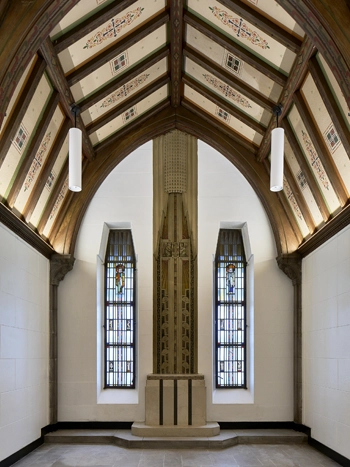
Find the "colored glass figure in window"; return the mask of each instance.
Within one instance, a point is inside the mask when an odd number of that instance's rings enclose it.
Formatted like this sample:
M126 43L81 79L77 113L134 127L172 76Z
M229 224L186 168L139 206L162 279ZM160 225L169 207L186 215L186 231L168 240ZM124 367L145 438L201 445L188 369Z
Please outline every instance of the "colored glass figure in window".
M116 267L116 282L117 294L122 294L123 292L124 287L125 283L125 276L124 272L125 270L125 266L121 264L118 264Z
M226 268L226 273L227 293L229 294L235 294L235 267L233 264L229 264Z

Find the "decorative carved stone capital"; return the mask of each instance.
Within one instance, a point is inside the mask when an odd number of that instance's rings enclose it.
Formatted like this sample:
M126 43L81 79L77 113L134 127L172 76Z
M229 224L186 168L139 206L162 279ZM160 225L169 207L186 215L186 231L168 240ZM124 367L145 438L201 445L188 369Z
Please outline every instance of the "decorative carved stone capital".
M75 258L71 255L65 255L55 254L51 256L50 267L50 281L51 285L55 285L58 286L60 281L62 281L67 273L72 270L75 260Z
M302 257L297 253L293 253L291 254L282 254L276 258L279 268L293 281L293 286L297 285L301 285L301 263Z

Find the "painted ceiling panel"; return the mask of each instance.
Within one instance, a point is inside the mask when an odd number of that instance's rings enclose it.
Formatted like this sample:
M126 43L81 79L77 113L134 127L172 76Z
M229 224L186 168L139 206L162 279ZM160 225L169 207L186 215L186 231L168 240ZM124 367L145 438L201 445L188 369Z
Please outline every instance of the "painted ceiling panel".
M310 233L302 213L290 186L285 176L283 179L283 186L284 194L286 197L293 213L297 222L301 232L304 238L308 236Z
M158 78L166 74L168 69L167 58L165 58L154 65L121 87L116 90L105 98L104 98L86 111L82 113L82 117L85 124L87 124L95 120L107 112L121 104L121 103L146 86L150 84Z
M63 184L58 196L52 209L47 222L43 230L43 235L48 238L55 219L58 213L62 207L63 206L63 202L68 192L68 176L67 176Z
M127 111L120 115L119 115L107 124L103 126L95 132L90 135L91 143L92 141L93 146L102 141L112 134L116 132L129 123L156 105L164 100L168 97L168 84L156 91L146 98L142 100L136 105L132 107Z
M33 137L33 133L47 101L50 96L52 90L47 79L45 73L41 79L32 99L24 116L21 123L17 129L16 134L14 138L0 170L0 195L5 196L9 188L11 188L11 182L12 178L16 173L19 165L25 154L32 137Z
M269 98L273 101L277 103L279 99L282 89L282 87L250 65L226 50L221 46L188 24L186 27L186 41L194 48L224 68L242 81L258 91L263 95Z
M210 114L215 118L223 123L229 127L234 131L242 136L246 139L258 145L259 145L263 137L247 125L243 123L239 120L231 115L203 96L196 91L192 89L185 85L185 90L184 94L187 99L197 106L202 108L206 112Z
M58 106L52 118L45 135L35 156L31 166L18 196L14 206L20 212L22 211L32 191L44 165L54 144L58 132L65 118L60 107Z
M311 113L326 144L329 153L335 163L341 177L349 193L350 193L350 160L339 135L335 127L319 92L313 79L310 74L309 74L303 85L301 91L307 102Z
M300 145L310 166L321 191L331 213L335 212L340 207L340 203L332 186L328 176L320 159L317 153L313 143L295 106L294 105L288 117Z
M165 8L165 0L156 0L153 2L145 4L141 1L135 2L130 9L128 8L87 35L83 38L78 40L71 46L60 53L59 56L64 72L66 73L77 67L105 49L109 47L153 16Z
M74 85L71 88L75 101L79 101L85 97L86 97L104 85L112 81L117 76L119 76L132 67L140 60L158 49L166 43L166 26L164 25L148 35L142 41L138 42L127 50L117 56L112 60L103 65Z
M245 113L264 125L267 126L271 118L272 114L265 110L250 99L249 99L213 75L200 66L195 63L190 59L186 57L185 62L185 72L187 73L199 82L226 100Z
M248 22L244 20L238 15L229 10L214 0L188 0L188 7L195 13L201 15L204 19L218 28L235 41L239 42L242 46L248 49L255 54L260 56L268 63L274 66L278 69L287 73L289 72L295 59L295 54L271 37L264 33Z
M338 102L344 118L347 124L350 132L350 108L347 103L343 93L341 90L339 85L335 77L330 68L320 53L317 54L317 59L327 78L330 85L330 88L335 98Z

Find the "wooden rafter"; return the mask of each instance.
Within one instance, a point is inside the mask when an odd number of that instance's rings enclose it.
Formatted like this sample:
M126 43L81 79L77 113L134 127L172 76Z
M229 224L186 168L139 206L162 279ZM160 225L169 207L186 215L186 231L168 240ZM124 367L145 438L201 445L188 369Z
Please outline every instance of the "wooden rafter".
M228 126L224 125L208 113L204 111L188 100L183 99L181 104L185 109L189 110L194 114L201 117L205 121L211 124L211 125L230 137L230 138L238 143L243 147L250 151L251 154L256 154L257 148L253 143L247 140L237 133L232 129Z
M43 191L46 183L66 138L69 130L72 126L72 123L70 119L66 118L61 127L59 131L58 135L52 148L46 160L45 164L35 185L22 212L24 219L28 222L30 222L30 218Z
M345 187L344 186L334 161L329 154L329 152L325 142L320 136L319 132L313 120L310 115L309 110L302 96L301 92L294 93L293 99L307 131L312 141L318 156L322 163L324 168L342 207L348 202L348 195Z
M40 50L45 59L48 66L48 74L53 85L58 91L60 95L60 102L67 116L71 118L72 122L74 122L74 117L71 111L70 107L74 102L74 98L68 85L58 58L51 41L48 37L41 46ZM93 160L95 156L93 148L80 115L77 115L76 119L77 127L81 129L82 133L82 139L83 153L85 157L90 160Z
M279 102L282 107L282 112L280 119L282 120L284 116L288 114L290 107L293 102L293 95L300 86L305 77L308 70L308 62L311 56L316 52L313 44L307 37L304 40L299 54L295 60L291 70L286 84L281 94L280 102ZM259 148L257 159L261 161L268 156L270 149L270 135L272 130L276 125L276 119L272 118Z
M82 112L83 112L107 96L132 80L152 66L160 61L164 58L169 56L170 51L168 46L164 46L140 62L134 67L132 67L116 78L100 88L79 102L79 106Z
M165 24L169 21L169 11L163 11L148 22L131 32L125 37L123 37L112 46L103 51L90 60L88 62L66 74L66 78L70 87L72 86L115 57L143 39L150 34Z
M44 138L51 120L57 108L59 100L59 95L55 90L51 96L44 111L43 115L38 124L35 134L35 136L31 141L22 160L19 172L13 184L7 197L7 204L12 208L15 203L22 186L27 176L36 154Z
M259 13L242 2L235 0L218 0L218 2L225 6L235 13L239 15L265 33L295 53L298 53L301 45L301 40L290 34L284 29L274 22Z
M184 14L184 21L229 51L271 79L282 86L284 86L287 80L287 76L266 63L261 59L237 43L232 41L225 35L187 10Z
M147 86L124 101L118 106L114 108L110 111L106 113L86 126L86 128L89 134L93 133L103 126L135 105L168 83L169 83L170 79L168 75L159 78Z
M0 139L0 168L10 147L11 143L26 112L30 102L43 75L46 65L45 61L40 57L38 57L28 80L21 93L20 100L19 98L8 120Z
M214 62L200 54L190 46L186 45L184 48L184 56L187 57L222 81L240 92L260 106L270 112L272 112L275 103L242 81L231 74L221 67L220 67Z
M252 118L247 114L238 110L235 106L215 93L205 86L200 83L189 76L183 76L183 82L215 104L220 107L228 113L252 128L257 132L264 135L266 128L261 124Z
M182 63L183 33L183 0L170 0L170 16L171 56L171 102L173 107L178 107L180 104L180 91L181 85Z
M284 129L289 143L292 149L294 155L306 180L322 216L325 223L329 219L330 215L329 211L315 179L312 173L309 165L304 155L303 154L298 141L288 120L289 119L282 119L281 125Z
M111 3L74 27L62 35L54 41L54 46L57 54L70 46L112 18L120 13L125 9L133 5L138 0L122 0L120 1Z

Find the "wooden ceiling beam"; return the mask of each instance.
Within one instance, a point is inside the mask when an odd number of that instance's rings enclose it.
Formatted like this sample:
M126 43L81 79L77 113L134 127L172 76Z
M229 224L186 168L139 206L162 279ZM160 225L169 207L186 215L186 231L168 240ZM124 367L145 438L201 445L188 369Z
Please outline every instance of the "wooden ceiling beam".
M227 135L233 140L238 143L252 154L256 154L257 148L253 143L246 139L241 136L229 127L223 124L212 116L204 111L188 100L183 99L181 104L185 109L189 110L194 114L199 116L215 128L219 130L223 133Z
M333 159L330 155L324 139L322 139L318 130L311 116L306 103L300 91L299 91L293 95L293 100L303 121L307 132L312 141L318 156L321 161L329 179L339 200L341 207L345 206L348 201L348 194L340 176L340 175Z
M230 39L225 35L187 10L184 14L184 21L191 26L223 47L227 50L247 63L283 87L287 80L287 76L266 63L261 59L237 43Z
M75 123L75 119L70 108L71 105L75 103L74 98L68 85L62 68L50 38L47 38L42 44L40 50L48 66L48 73L52 84L58 91L60 95L60 101L66 115L70 117L73 124ZM83 154L87 159L92 160L95 158L94 150L80 115L77 115L76 120L77 127L82 131L82 138Z
M141 100L146 98L153 93L168 83L169 83L170 79L168 75L159 78L150 84L121 103L119 106L115 107L108 112L103 115L99 118L86 125L87 131L90 135L126 111L140 102Z
M18 173L9 192L7 199L7 203L9 207L13 208L19 193L26 178L36 155L44 138L59 101L59 92L54 91L50 97L40 121L38 122L34 137L29 144L21 161Z
M266 17L260 14L255 10L242 2L235 0L219 0L217 1L256 27L292 51L297 54L301 46L302 41L282 28L276 23L275 23Z
M180 105L181 91L180 93L181 85L182 66L183 32L183 6L184 0L170 0L170 36L171 58L171 66L170 70L171 82L171 103L173 107L177 107Z
M291 147L294 155L306 180L320 212L322 216L324 221L327 222L330 216L329 211L322 195L308 163L301 149L298 141L288 120L289 119L284 118L281 123L281 127L285 129L286 136Z
M346 124L342 114L331 90L324 75L322 70L316 57L313 57L309 63L309 69L312 76L320 93L320 95L325 105L333 123L342 141L343 146L347 153L350 159L350 135L349 130Z
M68 131L72 127L72 123L70 119L66 118L61 127L58 134L54 144L48 156L44 166L35 184L35 186L22 212L23 217L29 224L30 218L37 204L44 189L50 174L67 136Z
M54 46L57 54L70 46L112 18L120 13L127 8L131 7L138 0L119 0L121 1L111 3L106 6L62 35L54 41Z
M168 46L164 46L140 62L135 66L129 69L104 86L80 101L79 102L79 106L82 112L83 112L124 85L160 61L164 58L169 56L170 51Z
M273 108L276 104L272 101L258 92L256 90L237 78L209 59L203 56L190 46L187 43L184 47L184 56L187 57L215 76L223 81L228 85L240 92L260 106L272 113Z
M247 114L238 110L236 107L226 100L220 97L220 96L189 76L184 75L183 78L183 82L215 104L220 107L231 115L250 127L260 134L264 135L266 130L264 126L252 118Z
M169 22L169 11L162 11L162 12L143 25L136 29L126 36L123 37L112 46L108 48L78 68L71 71L66 74L66 78L69 86L72 86L115 57L143 39L150 34L165 24Z
M6 126L1 135L0 142L0 167L1 167L18 129L27 110L33 96L46 68L46 62L40 57L38 57L23 89L6 123Z
M286 85L281 94L280 100L280 104L282 107L282 113L279 119L282 120L284 116L288 114L290 107L293 102L293 94L299 88L305 77L308 71L308 63L310 58L315 52L315 48L312 42L306 37L304 40L299 54L296 58L291 69ZM276 127L276 118L272 118L260 146L257 157L258 161L261 161L269 155L270 151L270 143L271 139L270 137L272 129Z

